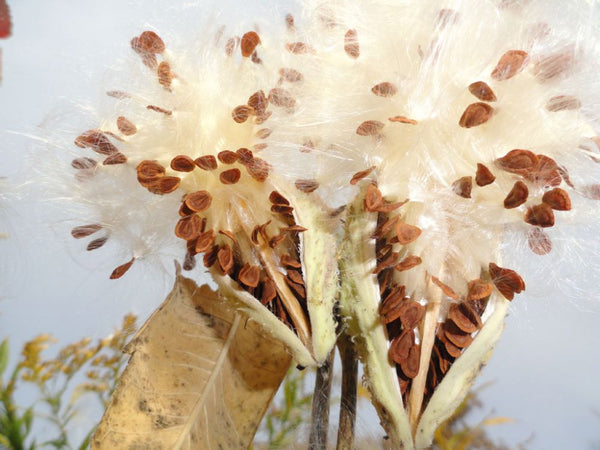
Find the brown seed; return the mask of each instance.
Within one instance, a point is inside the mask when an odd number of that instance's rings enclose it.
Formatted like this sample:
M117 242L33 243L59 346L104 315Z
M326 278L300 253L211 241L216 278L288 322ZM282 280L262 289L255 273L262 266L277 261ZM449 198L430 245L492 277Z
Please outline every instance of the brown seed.
M413 255L409 255L394 267L397 271L405 271L413 268L422 263L422 259L418 256Z
M406 245L416 240L421 234L421 229L415 226L399 221L396 227L396 231L398 242L402 245Z
M75 159L71 162L71 166L76 169L79 170L87 170L95 168L97 166L97 162L91 158L83 157L84 158L79 158Z
M159 54L164 52L165 48L165 45L163 41L155 32L151 31L145 31L138 37L138 42L139 48L148 52L155 53Z
M179 209L178 213L180 217L184 217L190 215L194 213L185 203L186 202L182 202Z
M241 148L236 151L236 152L237 153L239 162L243 165L247 165L251 163L254 159L253 152L246 148Z
M567 192L560 188L555 188L551 190L546 192L545 192L542 198L542 202L548 204L552 209L562 211L567 211L571 209L571 201L569 196Z
M491 279L498 290L506 299L511 300L514 298L514 294L522 292L525 288L525 284L522 278L514 271L510 269L500 267L493 263L489 263L489 271Z
M210 171L211 170L217 169L218 165L216 158L212 155L204 155L194 160L195 164L199 167L204 170Z
M157 74L159 83L166 88L169 88L171 85L173 77L169 63L163 60L158 66L157 70Z
M308 229L304 227L297 225L291 225L291 226L279 228L281 232L290 233L297 233L307 231Z
M172 111L155 105L149 105L145 107L149 110L157 112L162 113L168 116L172 115Z
M287 43L285 46L286 50L291 53L296 54L304 54L315 53L315 52L314 48L307 44L303 42L294 42L290 43Z
M380 315L383 323L388 324L399 318L401 314L401 308L403 304L405 292L405 286L401 285L400 286L396 285L387 294L380 307Z
M284 278L284 279L286 283L292 290L296 295L298 298L302 299L306 299L306 290L303 284L299 284L294 282L288 277Z
M389 355L392 360L393 361L399 364L403 361L406 361L409 356L410 349L414 344L415 337L413 329L403 330L403 332L393 340L390 346Z
M126 136L129 136L134 134L137 132L137 128L133 123L123 116L119 116L117 119L117 126L120 132Z
M92 251L101 247L107 242L108 238L109 237L103 237L94 240L89 243L86 249L88 251Z
M178 155L171 160L170 166L173 170L181 172L189 172L193 171L195 167L194 160L186 155Z
M299 179L295 181L295 187L299 190L306 193L310 193L314 191L319 187L319 183L316 180L312 179L313 180L305 179Z
M542 229L538 227L534 227L528 231L528 244L531 250L535 253L542 256L547 254L551 252L552 248L552 242L550 238Z
M262 292L260 301L265 306L276 298L277 294L276 286L272 279L268 277L264 277L262 281Z
M103 161L103 165L112 165L123 164L127 162L127 157L123 154L119 152L113 154L109 156Z
M168 176L164 176L146 186L150 192L159 195L168 194L176 190L180 186L181 180L179 177Z
M385 97L389 97L393 96L398 92L398 88L392 83L388 82L382 82L372 87L371 91L378 96Z
M290 256L291 255L283 254L280 259L281 263L284 267L293 268L301 268L302 266L300 262L296 259Z
M284 234L281 234L274 236L269 239L269 247L272 248L276 248L282 241L286 239L286 235Z
M267 179L270 169L270 165L264 160L260 158L254 158L250 163L246 165L246 169L250 176L255 180L259 182L263 182Z
M283 205L276 204L272 205L270 210L275 213L282 214L286 216L292 216L292 213L294 208L290 206L286 205Z
M419 371L420 363L420 355L421 351L420 345L415 344L410 348L408 356L405 360L401 361L400 364L401 369L405 376L412 379L416 377Z
M478 163L477 166L477 170L475 179L478 186L482 187L490 184L494 182L496 177L492 173L485 165Z
M298 270L292 270L288 269L287 271L287 275L292 282L299 284L304 285L304 280L300 271Z
M496 165L505 171L522 175L532 171L538 166L538 158L534 153L528 150L519 149L515 149L510 151L503 157L495 160Z
M455 193L460 196L467 199L471 198L472 184L472 176L466 176L457 180L452 184L452 188Z
M241 174L240 170L236 168L232 168L234 169L229 169L220 173L219 178L220 182L226 185L235 184L240 180Z
M294 19L292 15L288 13L285 17L285 21L288 31L295 31Z
M509 209L515 208L525 203L528 197L529 192L526 184L521 181L516 181L511 190L504 200L504 208Z
M446 351L451 357L456 358L460 357L462 353L462 350L447 339L444 342L444 347Z
M290 68L282 68L278 71L283 80L287 81L288 82L299 82L303 80L303 74L298 71L294 69Z
M88 130L76 138L74 142L79 148L89 148L97 153L108 156L117 153L119 151L107 138L104 133L98 130Z
M79 226L72 229L71 232L72 237L76 239L80 239L91 235L103 228L100 224L91 224L89 225Z
M269 128L262 128L255 133L255 136L259 139L266 139L271 135L273 130ZM259 144L255 145L255 150L257 150L260 148L257 148L259 145L261 150L265 148L266 148L267 144Z
M284 196L277 191L276 192L275 190L270 193L269 197L269 201L273 204L282 205L289 205L290 203Z
M248 57L253 54L255 49L260 42L260 38L256 32L251 31L246 33L242 36L241 43L240 48L241 46L241 53L243 57Z
M260 269L258 266L245 263L241 269L238 275L239 282L246 286L254 288L258 286L259 281L260 277Z
M292 95L288 90L281 88L274 88L269 91L268 98L269 102L275 106L288 108L292 108L296 105L296 101Z
M165 172L165 168L156 161L145 160L140 163L136 168L138 180L142 185L153 182L164 176Z
M445 321L442 327L444 334L447 340L453 344L457 347L462 349L468 347L472 343L473 339L470 333L466 333L459 328L453 321Z
M232 151L228 150L224 150L224 151L219 152L217 156L218 160L226 164L231 164L235 163L238 159L238 154Z
M497 98L492 90L488 84L482 81L478 81L468 85L468 91L480 100L488 102L493 102L497 100Z
M572 49L567 51L548 56L537 61L534 67L533 72L538 80L544 82L554 79L566 73L573 67L574 61L574 57Z
M216 238L215 232L211 229L206 231L199 234L194 249L196 253L200 253L209 251L211 249ZM217 255L214 256L217 258Z
M530 207L527 211L524 220L528 223L534 226L544 227L552 227L554 224L554 214L551 207L547 203L543 203Z
M187 241L192 240L196 238L200 235L202 228L202 220L198 215L194 214L193 215L187 216L179 220L175 228L175 235L178 237Z
M468 290L467 299L468 301L479 300L486 298L492 293L493 285L481 279L474 279L476 280L469 281L467 286Z
M378 135L385 125L382 122L374 120L368 120L361 123L356 130L356 134L363 136L371 136Z
M233 38L229 38L225 46L225 52L227 56L232 56L237 45L237 41Z
M220 267L224 274L229 275L233 271L234 263L233 250L227 245L222 246L217 253L217 258Z
M383 204L383 197L381 192L375 184L370 184L367 188L365 195L364 206L365 210L369 212L377 211L377 208Z
M360 56L360 49L357 37L357 33L355 29L350 29L345 33L344 40L344 50L346 54L350 57L355 59Z
M237 123L241 123L246 122L248 118L253 112L252 108L246 105L240 105L236 107L235 107L232 112L232 116L233 120Z
M459 125L464 128L469 128L473 127L478 126L485 123L493 116L494 110L490 105L481 102L477 102L469 105L465 110L461 117L459 121Z
M413 329L420 323L423 318L425 314L425 308L419 303L410 299L406 299L402 304L400 308L400 318L402 325L405 329Z
M106 95L117 99L122 99L131 98L131 94L128 93L123 91L116 90L106 91Z
M577 98L573 96L563 95L558 95L550 98L546 104L546 109L551 112L554 112L568 110L578 110L581 106L581 101Z
M386 220L379 224L371 236L372 239L376 239L381 238L389 233L395 226L399 218L397 215Z
M232 240L233 243L237 243L237 240L233 232L226 230L219 230L219 234L223 235L227 237Z
M210 268L211 267L217 262L218 258L218 253L219 247L216 245L211 246L213 247L208 248L205 252L203 259L203 263L206 268Z
M185 198L185 204L191 211L195 212L199 212L204 211L209 208L212 202L212 196L208 191L202 190L192 193L188 194Z
M399 116L394 116L387 119L391 122L394 122L408 124L417 125L418 123L416 120L408 118L405 116L397 115Z
M537 156L538 162L535 168L531 171L525 173L524 175L528 180L537 185L543 187L554 187L560 185L562 180L561 174L568 176L558 165L553 159L545 155L539 154Z
M431 278L432 282L438 286L442 291L445 295L455 300L459 299L458 298L458 296L454 291L454 290L447 285L441 282L437 277L433 276Z
M453 303L450 307L448 313L448 318L453 321L456 326L465 333L473 333L482 327L482 322L480 317L474 309L465 302L460 303Z
M119 266L114 269L110 276L110 279L117 279L121 277L127 272L134 262L136 258L132 258L131 260Z
M250 96L247 103L249 107L253 108L254 112L259 116L264 114L268 106L268 100L263 91L259 90Z
M491 78L497 81L503 81L511 78L523 70L528 60L528 53L521 50L509 50L503 54L491 74Z
M378 274L385 269L394 265L397 263L399 257L399 253L397 252L392 252L390 251L381 261L377 263L375 270L374 268L373 274Z
M377 166L371 166L371 167L365 170L355 173L350 181L350 185L355 185L360 181L370 174L376 167Z

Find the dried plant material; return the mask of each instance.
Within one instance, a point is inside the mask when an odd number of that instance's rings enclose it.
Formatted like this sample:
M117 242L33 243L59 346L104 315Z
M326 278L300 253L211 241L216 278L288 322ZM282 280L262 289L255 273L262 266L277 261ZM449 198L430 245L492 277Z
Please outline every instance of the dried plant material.
M478 163L477 166L477 170L475 180L477 185L481 187L488 185L494 182L496 178L492 173L484 164Z
M173 74L171 71L170 65L167 61L162 61L158 66L157 71L158 81L163 87L168 88L170 87L173 79Z
M97 153L108 156L120 152L108 139L103 132L96 130L88 130L76 138L74 144L81 148L89 148Z
M497 98L490 86L486 83L482 81L476 81L478 82L471 83L468 87L469 92L480 100L487 102L496 102Z
M461 117L459 121L459 125L464 128L470 128L475 127L481 125L485 123L492 117L494 110L490 105L481 102L477 102L469 105L465 110Z
M216 238L215 232L211 229L204 232L200 233L196 241L195 248L195 252L198 253L207 252L213 248L213 244ZM216 251L213 257L216 259L218 255Z
M92 447L99 450L121 448L148 448L152 447L190 449L195 448L246 448L250 446L259 423L288 369L292 360L283 345L256 321L248 320L206 286L198 287L190 280L178 277L173 290L160 308L151 317L126 349L131 356L128 366L105 414L92 439Z
M471 301L476 300L480 300L486 298L490 296L493 288L491 284L480 279L476 279L468 282L467 290L468 288L467 300Z
M344 40L344 50L347 55L352 58L357 59L360 55L360 47L358 42L357 33L355 29L350 29L345 33Z
M489 271L492 281L500 293L508 300L512 300L515 293L519 293L525 290L525 284L522 278L514 271L510 269L500 267L493 263L489 263Z
M204 155L194 160L195 164L200 168L208 171L217 169L218 165L216 158L212 155Z
M405 223L400 220L396 226L396 233L398 241L401 245L406 245L416 240L421 234L421 229L416 226Z
M369 175L376 167L377 166L371 166L371 167L365 170L355 173L351 179L350 182L351 185L355 185L360 181Z
M290 43L284 44L287 51L293 54L314 54L315 52L314 48L313 48L309 45L303 42L294 42Z
M533 73L539 81L546 82L557 78L565 74L573 67L574 61L574 56L572 51L566 51L545 57L536 62L533 69Z
M364 204L364 209L369 212L377 211L377 208L383 204L383 197L380 191L375 184L370 184L367 188L365 195Z
M245 33L242 37L240 45L241 53L243 57L249 57L254 53L255 49L260 42L260 38L256 32L252 31Z
M395 95L398 91L397 86L390 82L382 82L372 87L371 92L377 96L386 97L391 97Z
M516 208L526 202L529 194L529 191L526 184L521 181L516 181L511 190L504 200L504 207L508 209Z
M569 196L567 192L560 188L555 188L551 190L546 192L545 192L542 198L542 202L549 205L552 209L560 211L566 211L571 210L571 201Z
M452 184L452 188L455 193L460 196L464 198L471 199L472 183L472 176L466 176L457 180Z
M384 126L382 122L374 120L368 120L363 122L358 126L356 130L356 134L362 136L374 136L380 133Z
M495 164L500 168L505 171L522 175L532 171L538 166L538 158L532 151L520 149L515 149L510 151L503 157L495 160Z
M90 242L86 248L87 251L92 251L97 249L101 247L108 241L108 237L101 237Z
M260 267L246 263L240 270L238 275L238 279L243 285L254 288L258 286L259 281L260 277Z
M312 179L300 179L295 181L295 187L299 190L305 193L309 193L313 192L319 187L319 183L316 180Z
M123 116L119 116L117 119L117 126L119 130L122 134L126 136L130 136L136 133L137 132L137 128L133 123Z
M503 81L511 78L523 70L528 60L528 53L521 50L510 50L503 54L491 74L491 78L497 81Z
M232 151L228 150L225 150L218 153L217 157L219 161L225 164L231 164L235 163L238 159L238 154Z
M552 248L552 242L548 235L539 227L534 227L528 231L528 244L531 250L535 253L542 256L547 254L551 252Z
M110 279L117 279L122 277L130 268L134 262L136 258L132 258L131 260L119 266L114 269L110 276Z
M78 170L88 170L93 169L97 166L97 162L93 159L85 157L81 158L77 158L72 161L71 164L72 167Z
M160 107L155 105L150 105L146 106L147 109L156 112L161 113L167 116L171 116L172 115L172 111L165 108Z
M406 257L395 266L395 270L400 271L404 271L409 270L416 266L421 264L422 263L422 259L418 256L414 255L410 255Z
M122 153L118 152L111 155L104 159L103 164L104 165L112 165L123 164L127 162L127 156Z
M249 116L253 113L253 109L250 107L246 105L240 105L236 107L235 107L232 112L232 116L233 120L237 123L242 123L246 122Z
M468 303L464 302L460 303L453 303L450 307L448 313L448 318L453 321L456 326L465 333L472 333L480 329L482 325L481 317L477 313Z
M563 111L568 110L578 110L581 106L581 101L577 98L573 96L565 95L559 95L550 98L546 104L546 109L551 112Z
M288 90L281 88L274 88L269 91L268 99L270 103L275 106L288 108L292 108L296 105L296 101L292 95Z
M391 122L409 124L413 125L417 125L418 121L409 118L405 116L400 115L399 115L388 118L388 120Z
M165 51L165 45L162 39L155 32L151 31L145 31L138 37L138 42L139 48L145 51L152 53L160 54Z
M552 227L555 221L554 216L552 209L547 203L543 203L530 207L526 212L524 220L531 225L538 226L543 228L548 227Z
M454 290L440 280L436 277L432 275L431 279L434 284L440 288L445 295L455 300L457 300L459 295L455 293Z
M302 74L298 71L292 68L282 68L278 71L283 80L289 82L293 83L302 81L304 78Z
M186 155L178 155L171 160L170 166L173 170L181 172L190 172L194 170L195 166L194 160L190 157Z
M201 233L203 224L201 218L197 214L193 214L185 217L179 220L175 227L175 235L179 238L183 239L187 241L192 240L198 237Z
M200 212L204 211L209 208L212 202L212 196L208 191L202 190L188 194L185 198L185 204L191 211L196 212Z

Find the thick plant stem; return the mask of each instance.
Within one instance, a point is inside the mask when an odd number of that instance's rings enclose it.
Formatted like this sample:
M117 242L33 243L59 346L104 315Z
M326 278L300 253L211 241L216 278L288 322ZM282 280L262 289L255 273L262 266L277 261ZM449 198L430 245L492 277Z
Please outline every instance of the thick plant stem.
M309 440L309 450L325 450L327 445L327 435L329 424L329 411L334 351L331 351L327 359L317 370L316 374L315 387L313 395L312 414L311 430Z
M340 354L342 366L342 375L341 398L338 433L336 450L350 450L354 448L355 425L356 415L357 392L358 360L354 348L349 336L344 333L340 337L338 341L338 347Z

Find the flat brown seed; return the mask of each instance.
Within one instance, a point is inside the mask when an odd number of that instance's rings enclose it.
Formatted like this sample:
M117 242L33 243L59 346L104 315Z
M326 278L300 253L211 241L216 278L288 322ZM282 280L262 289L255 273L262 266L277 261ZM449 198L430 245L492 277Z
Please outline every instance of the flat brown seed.
M293 108L296 104L296 100L288 90L281 88L274 88L269 91L268 99L270 101L268 102L278 107Z
M392 97L398 92L398 88L394 84L390 82L382 82L372 87L371 92L377 96L386 97Z
M219 247L216 245L212 245L211 247L206 250L203 259L203 263L206 268L210 268L211 267L217 262L218 258L218 253Z
M568 110L578 110L581 106L581 101L577 98L573 96L565 95L558 95L550 98L546 104L546 109L551 112L554 112Z
M525 284L522 278L514 271L510 269L500 267L493 263L489 263L489 271L492 281L496 287L505 298L509 300L513 299L515 293L519 293L525 290Z
M198 215L194 214L193 215L187 216L179 220L175 228L175 235L179 238L189 241L197 238L201 234L202 226L202 220Z
M552 242L550 238L540 227L535 227L530 229L528 233L528 244L531 250L535 253L542 256L547 254L551 252L552 248Z
M497 98L493 91L488 84L482 81L476 81L478 82L471 83L468 87L469 92L480 100L488 102L493 102L497 100Z
M76 239L80 239L91 235L103 228L100 224L91 224L89 225L79 226L72 229L71 232L72 237Z
M468 282L467 288L468 290L467 299L468 301L479 300L483 299L492 294L493 285L481 279L476 279Z
M277 294L276 286L272 279L268 277L264 277L262 281L262 292L260 301L263 305L267 305L269 303L274 300Z
M85 157L81 158L77 158L72 161L71 164L72 167L78 170L86 170L93 169L97 166L97 162L93 159Z
M571 201L569 196L567 192L560 188L555 188L551 190L546 192L545 192L542 198L542 202L548 204L552 209L560 211L567 211L571 209Z
M525 222L529 223L530 225L542 227L543 228L548 227L552 227L554 224L554 214L551 207L547 203L542 203L537 205L530 207L527 211L524 218Z
M106 91L106 95L110 97L118 99L122 99L131 98L131 94L128 93L123 91L116 90Z
M239 282L246 286L254 288L257 287L260 279L260 269L258 266L245 263L241 269L238 275Z
M283 80L285 81L295 83L293 82L298 82L302 81L304 77L303 76L300 72L294 69L290 68L282 68L278 71Z
M287 51L293 54L311 54L315 53L315 52L314 48L307 44L303 42L294 42L290 43L284 44Z
M153 193L159 195L168 194L174 191L179 188L181 181L179 177L168 176L164 176L155 181L147 186L148 190Z
M217 169L218 165L216 158L212 155L204 155L194 160L194 163L199 167L204 170L208 171Z
M413 255L409 255L394 267L396 271L404 271L409 270L416 266L421 264L422 263L422 259L418 256Z
M223 184L227 185L236 184L239 180L241 176L241 173L239 169L235 168L231 169L229 169L220 173L219 178L219 179Z
M510 209L518 207L526 202L529 194L529 191L526 184L521 181L516 181L511 190L504 200L504 206L506 209Z
M94 240L89 243L86 249L88 251L92 251L101 247L107 242L108 238L109 237L103 237Z
M171 71L170 65L167 61L162 61L158 66L157 70L157 74L159 83L166 88L170 87L173 79L173 75Z
M299 190L305 193L310 193L314 191L319 187L319 183L315 180L303 179L299 179L295 181L295 187Z
M560 168L554 159L542 154L537 155L538 162L536 166L533 170L526 173L524 175L528 180L537 185L543 187L551 187L560 186L562 179L561 175L569 177L564 170Z
M253 54L255 49L260 42L260 38L256 32L252 31L245 33L242 37L240 45L242 57L248 57Z
M287 271L287 275L291 281L298 284L305 285L304 280L300 271L298 270L294 270L288 269Z
M477 185L481 187L488 185L494 182L496 178L492 173L484 164L478 163L477 166L477 170L475 180Z
M146 107L147 109L152 111L157 112L170 116L172 115L172 111L155 105L147 105Z
M275 236L274 236L270 239L269 240L269 247L274 248L276 248L280 243L286 239L286 235L284 234L280 234Z
M259 139L266 139L271 135L273 130L269 128L262 128L255 133L255 136ZM261 149L262 149L266 148L266 144L257 144L257 145L261 145ZM256 145L255 147L256 150Z
M417 302L412 300L406 300L401 304L400 311L400 319L404 329L413 329L420 323L423 318L425 314L425 310L424 306Z
M196 241L195 247L194 249L196 253L200 253L209 251L213 246L213 244L216 238L215 232L211 229L204 232L200 233ZM215 259L217 256L215 254Z
M165 172L165 168L156 161L145 160L140 163L136 168L138 179L139 182L146 181L153 181L158 179L164 176Z
M396 285L387 293L380 306L380 310L379 312L382 319L383 323L387 324L392 322L399 318L401 313L401 307L404 301L405 290L405 286L401 285L400 286Z
M282 214L288 216L292 216L292 213L294 208L288 205L283 205L275 204L271 206L270 210L275 213Z
M128 136L135 134L137 132L137 128L133 123L123 116L119 116L117 119L117 126L119 130L123 135Z
M504 156L495 160L496 165L505 171L522 175L532 171L538 166L538 158L532 151L520 149L515 149L510 151Z
M219 161L225 164L231 164L235 163L238 159L238 154L232 151L228 150L225 150L218 153L217 157Z
M251 162L246 165L246 169L250 176L255 180L259 182L264 182L268 177L270 166L266 161L260 158L254 158Z
M237 123L242 123L246 122L248 118L253 112L252 108L246 105L240 105L236 107L235 107L232 112L232 116L233 120Z
M370 184L367 189L365 195L364 206L365 210L369 212L374 212L378 210L376 209L383 204L383 197L381 192L375 184Z
M237 240L233 232L226 230L219 230L219 234L223 235L227 237L232 240L233 243L237 243Z
M225 48L225 52L227 56L232 56L235 49L237 45L237 42L235 38L229 38L226 43Z
M114 269L110 276L110 279L117 279L121 277L127 272L134 262L136 258L132 258L131 260L119 266Z
M528 53L521 50L509 50L503 54L491 74L491 78L498 81L508 80L523 70L528 60Z
M456 358L460 357L462 353L462 349L458 347L448 340L444 340L444 347L446 351L451 357Z
M357 37L357 33L355 29L350 29L345 33L344 40L344 50L346 54L350 57L355 59L360 56L360 48Z
M459 299L458 298L458 296L454 291L454 290L447 285L442 282L437 277L433 276L431 278L432 282L438 286L442 291L445 295L455 300Z
M392 252L390 251L381 261L377 263L376 267L373 272L374 274L378 274L385 269L395 265L397 262L399 257L399 253L397 252Z
M420 356L421 350L420 345L415 344L410 348L408 356L405 360L401 361L400 364L401 369L405 376L412 379L416 377L419 371L420 363Z
M464 128L468 128L475 127L481 125L485 123L493 116L494 110L490 105L481 102L477 102L469 105L465 110L459 121L459 125Z
M224 274L229 275L232 271L234 267L234 263L233 250L227 245L222 246L217 253L217 258L220 267Z
M165 48L165 45L163 41L155 32L151 31L145 31L138 37L138 44L140 48L146 51L159 54L164 52Z
M471 198L472 184L472 176L466 176L457 180L452 184L452 188L455 193L460 196L467 199Z
M296 259L290 256L291 255L283 254L280 259L281 263L284 267L291 268L295 268L297 269L302 267L301 262Z
M453 303L450 307L448 313L448 318L453 321L456 326L465 333L473 333L482 327L482 322L480 317L477 313L468 303L463 302L461 303Z
M445 321L442 327L444 334L447 340L453 344L457 347L462 349L468 347L472 343L473 339L470 333L466 333L461 330L453 321Z
M355 173L351 179L350 182L351 185L355 185L360 181L369 175L376 167L377 166L371 166L371 167L365 170Z
M268 106L268 100L265 94L261 89L250 96L247 103L249 107L253 108L254 112L259 116L264 114Z
M409 329L404 331L391 342L389 353L390 359L399 365L402 361L406 361L409 356L410 349L414 345L415 335L413 330Z
M209 208L212 202L212 196L208 191L203 190L195 192L188 194L185 198L185 204L191 211L195 212L199 212L204 211Z
M123 164L127 162L127 157L122 153L118 152L111 155L104 159L103 164L104 165L112 165Z
M273 204L282 205L289 205L290 203L284 196L277 191L276 192L275 190L270 193L269 197L269 201Z
M181 172L190 172L194 170L195 166L194 160L190 157L186 155L178 155L171 160L170 166L173 170Z
M291 14L287 13L285 17L285 21L288 31L295 31L294 18Z
M254 159L253 152L246 148L241 148L236 151L236 152L237 153L239 162L243 165L247 165L251 163Z
M382 122L374 120L368 120L363 122L358 126L356 130L356 134L362 136L372 136L377 135L380 133L384 126Z
M95 152L104 155L109 156L116 153L119 151L108 139L104 133L98 130L88 130L77 137L74 142L79 148L90 148Z
M418 121L409 118L405 116L398 115L389 118L387 119L391 122L402 123L406 124L417 125Z
M567 51L545 57L536 62L533 71L534 74L539 81L545 82L559 77L566 73L573 67L574 61L574 56L573 51Z
M415 226L399 221L396 227L396 231L398 242L402 245L406 245L416 240L421 234L421 229Z

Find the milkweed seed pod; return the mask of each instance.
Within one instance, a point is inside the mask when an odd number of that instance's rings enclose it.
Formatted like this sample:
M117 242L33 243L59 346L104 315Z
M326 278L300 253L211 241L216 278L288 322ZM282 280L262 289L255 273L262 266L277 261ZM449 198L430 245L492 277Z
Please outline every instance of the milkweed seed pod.
M553 237L590 207L588 200L598 198L595 166L599 150L595 129L598 117L597 60L594 19L598 8L586 2L561 3L559 14L544 2L488 1L478 3L425 1L325 2L309 1L307 7L308 24L298 23L295 48L311 49L301 54L304 96L300 113L320 111L316 117L298 115L306 134L314 133L340 161L334 181L358 186L357 198L346 210L345 233L340 254L341 294L340 309L357 343L373 399L393 446L427 448L437 426L458 406L499 338L509 301L526 288L527 273L506 266L501 249L509 236L523 235L529 246L522 251L551 255ZM540 264L559 263L541 257Z
M306 178L292 183L277 173L278 167L269 161L271 126L271 116L278 116L281 123L295 106L281 79L277 44L264 39L255 31L229 37L221 31L202 48L182 54L170 51L161 37L153 31L145 31L131 40L131 48L139 56L144 75L133 90L112 90L107 93L115 102L115 115L97 128L83 132L74 141L83 153L72 164L81 183L119 171L119 176L137 184L121 190L123 208L138 208L146 211L149 223L167 213L171 224L170 232L182 242L183 269L192 270L199 259L219 286L221 293L285 343L299 365L321 364L333 346L336 336L333 308L337 277L334 239L331 223L313 192L318 186ZM178 210L163 211L152 204L132 204L126 200L130 189L176 199ZM97 224L85 224L72 230L73 237L89 239L102 228ZM121 278L135 262L135 257L114 269L111 278ZM89 241L89 250L104 244L106 236Z

